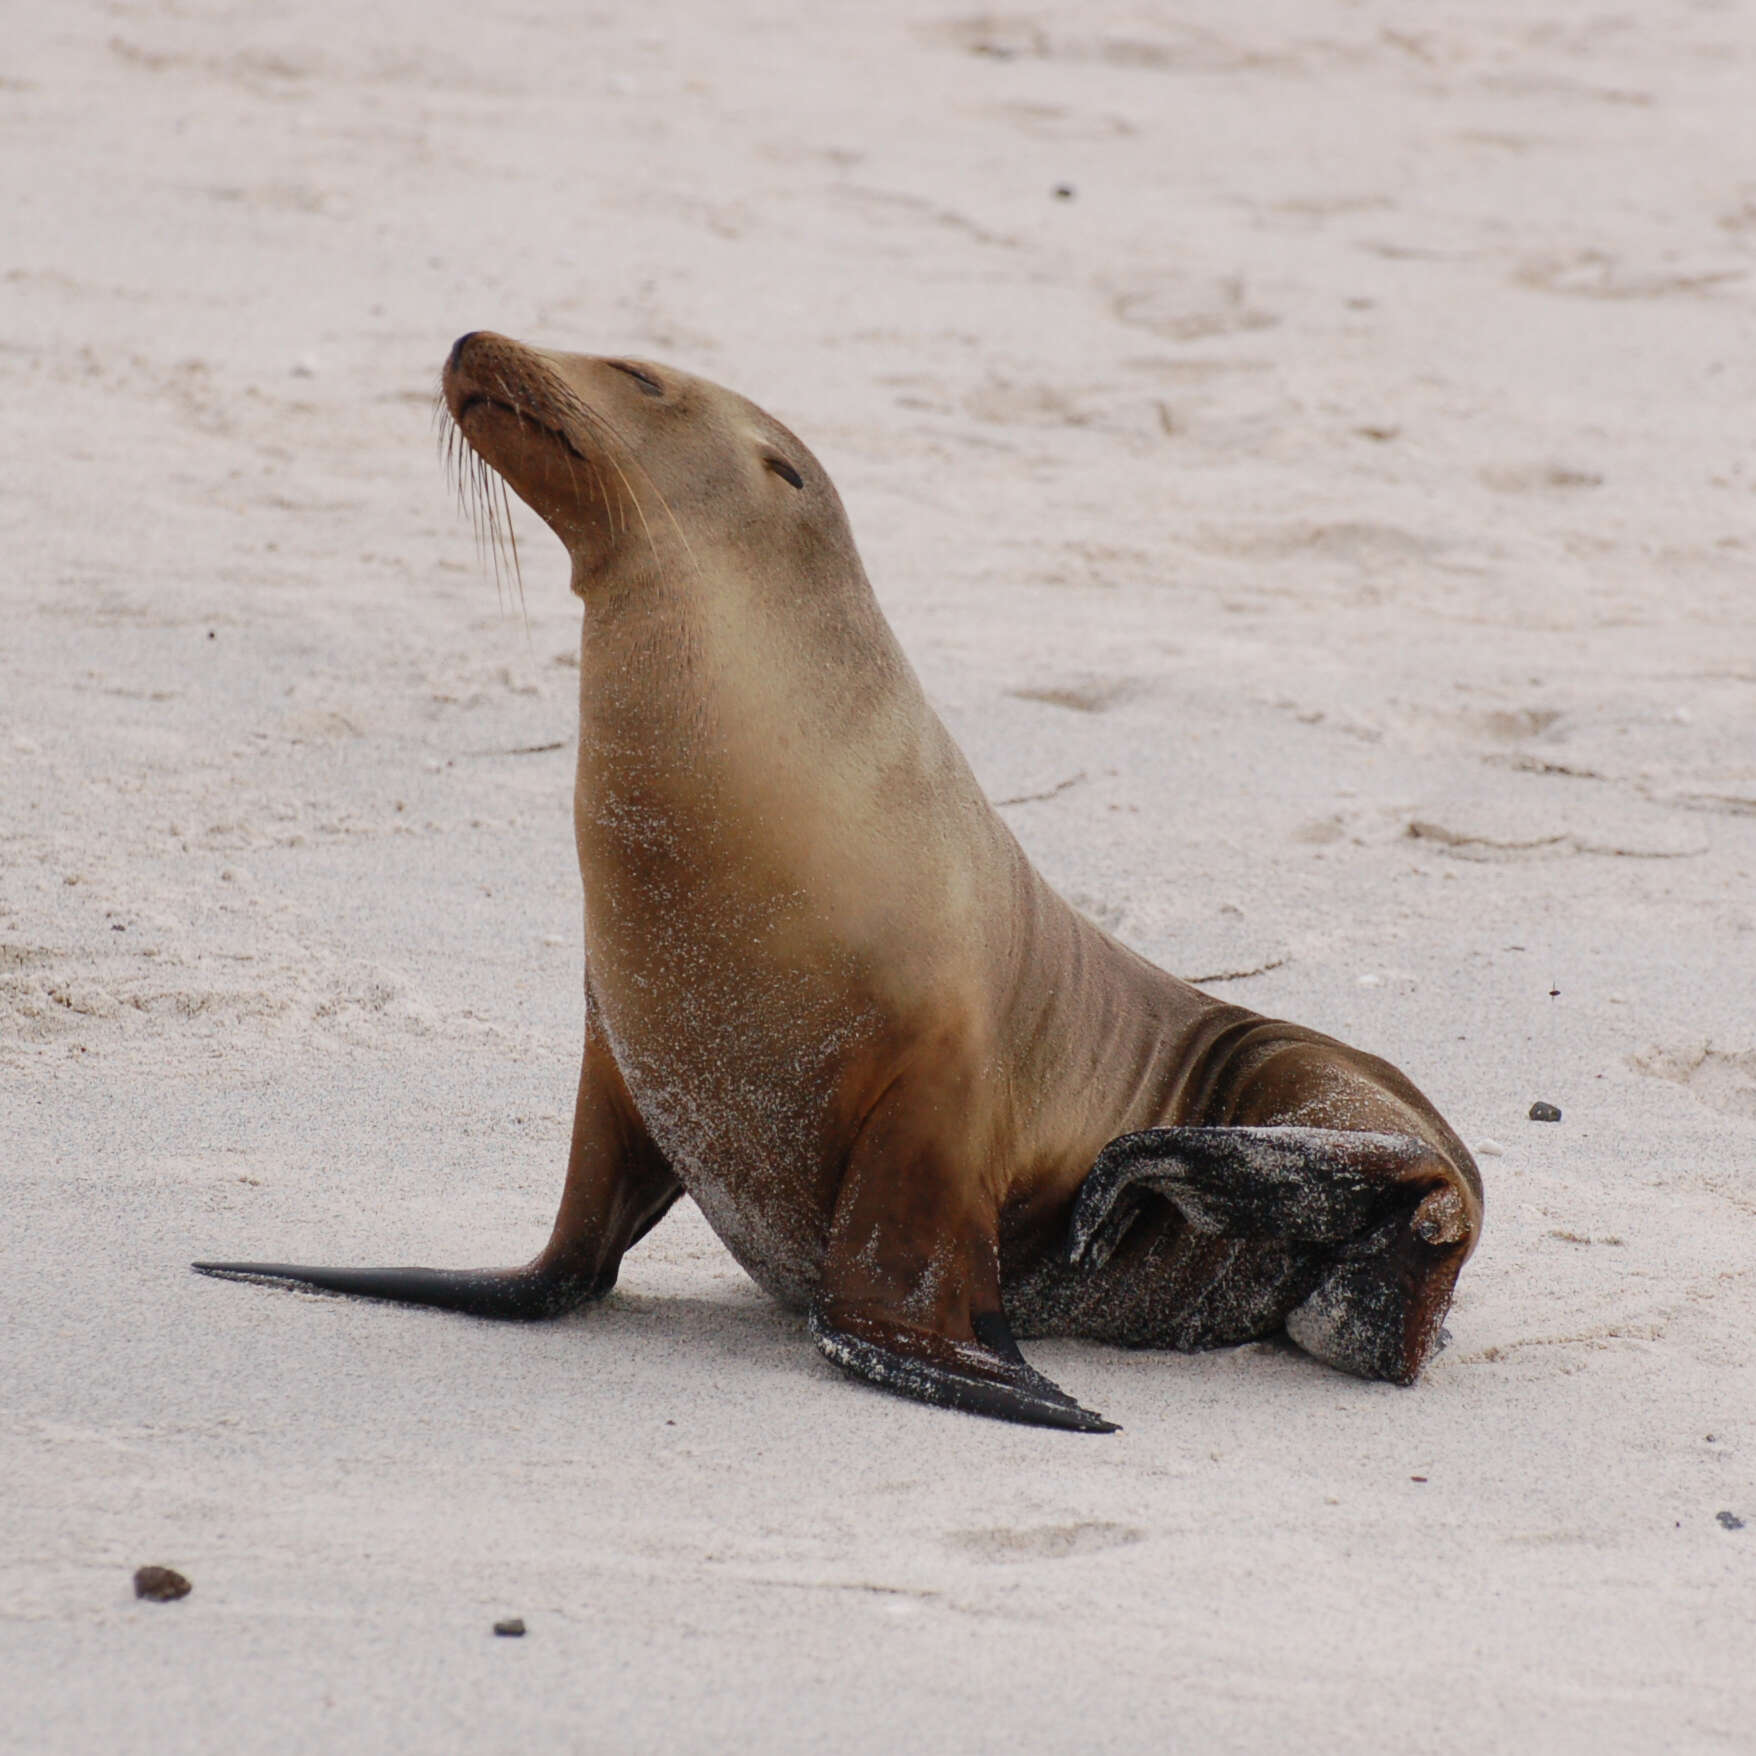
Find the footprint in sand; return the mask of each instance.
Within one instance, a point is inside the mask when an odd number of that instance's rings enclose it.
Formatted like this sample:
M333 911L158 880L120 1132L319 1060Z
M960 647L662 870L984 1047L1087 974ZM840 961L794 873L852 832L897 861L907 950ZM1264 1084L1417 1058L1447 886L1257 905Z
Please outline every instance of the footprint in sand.
M1676 1051L1656 1045L1630 1058L1630 1064L1638 1073L1680 1084L1702 1103L1728 1114L1756 1121L1756 1050L1735 1051L1718 1049L1706 1042Z
M1085 714L1099 714L1141 694L1145 686L1140 679L1087 677L1058 683L1023 686L1006 691L1012 698L1039 702Z
M1107 1521L1085 1521L1076 1523L1019 1528L998 1527L950 1533L947 1540L952 1547L982 1561L1003 1564L1065 1559L1135 1544L1145 1539L1146 1532L1139 1527Z

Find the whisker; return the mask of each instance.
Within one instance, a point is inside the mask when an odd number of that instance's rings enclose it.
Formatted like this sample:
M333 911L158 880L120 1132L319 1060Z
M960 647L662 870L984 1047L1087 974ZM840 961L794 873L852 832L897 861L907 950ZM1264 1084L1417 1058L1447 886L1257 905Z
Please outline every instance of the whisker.
M510 552L511 569L516 588L520 611L528 642L530 638L530 627L522 578L522 571L508 489L505 478L501 477L499 481L502 504L505 512L505 526Z
M571 387L544 375L542 384L514 383L504 368L496 372L497 401L522 429L528 425L550 434L529 409L533 402L564 420L570 416L601 439L589 456L566 444L566 467L575 496L585 500L584 472L602 509L612 538L629 535L637 519L655 566L665 561L637 479L650 491L695 574L702 574L701 564L670 501L613 421L578 395ZM444 429L445 458L456 483L460 508L469 512L479 568L493 571L498 603L505 612L509 576L529 638L530 628L508 483L471 444L467 433L453 420Z
M567 388L563 392L567 404L615 440L617 449L623 453L651 488L698 577L702 574L702 569L684 530L668 500L648 470L641 464L633 447L629 446L613 423ZM660 554L640 500L614 452L606 449L606 456L627 490L655 561L660 561Z
M477 568L493 575L497 602L502 614L508 609L509 587L516 598L528 640L530 628L509 490L504 478L474 447L454 419L447 419L438 434L443 464L455 491L459 513L469 517ZM502 385L509 406L516 408L516 399L508 386ZM441 404L436 408L435 419L450 412Z
M488 465L482 460L479 467L477 487L482 511L483 535L486 565L491 566L495 582L497 606L503 616L506 608L506 593L502 565L502 547L496 506L493 493L493 479Z
M469 461L469 482L468 505L471 519L473 544L478 568L482 563L482 537L481 533L478 480L481 460L472 457Z

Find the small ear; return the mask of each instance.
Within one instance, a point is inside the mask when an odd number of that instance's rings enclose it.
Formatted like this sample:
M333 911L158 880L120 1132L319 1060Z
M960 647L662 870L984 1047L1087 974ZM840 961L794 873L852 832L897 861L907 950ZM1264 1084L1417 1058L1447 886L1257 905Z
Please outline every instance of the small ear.
M795 489L803 489L803 478L792 465L777 455L769 454L764 456L763 462L766 468L792 485Z

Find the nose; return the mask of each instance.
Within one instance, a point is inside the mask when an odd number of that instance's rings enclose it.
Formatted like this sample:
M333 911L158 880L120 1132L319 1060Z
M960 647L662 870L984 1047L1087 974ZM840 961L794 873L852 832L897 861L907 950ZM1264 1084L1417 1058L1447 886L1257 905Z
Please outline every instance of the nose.
M453 345L448 356L446 367L447 372L456 370L458 366L463 352L470 343L481 332L471 331L459 337Z

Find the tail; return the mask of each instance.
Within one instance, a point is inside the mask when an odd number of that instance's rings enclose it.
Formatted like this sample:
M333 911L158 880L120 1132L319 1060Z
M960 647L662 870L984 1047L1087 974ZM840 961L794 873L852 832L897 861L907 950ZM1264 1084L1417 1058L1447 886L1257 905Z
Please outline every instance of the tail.
M613 1270L606 1285L600 1276L565 1272L538 1264L510 1270L450 1270L419 1267L336 1268L252 1262L198 1262L191 1265L198 1272L217 1277L291 1287L305 1287L333 1294L425 1306L481 1317L512 1320L537 1320L559 1317L608 1292L615 1279Z

